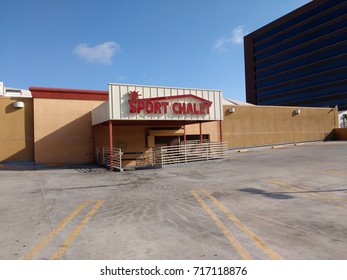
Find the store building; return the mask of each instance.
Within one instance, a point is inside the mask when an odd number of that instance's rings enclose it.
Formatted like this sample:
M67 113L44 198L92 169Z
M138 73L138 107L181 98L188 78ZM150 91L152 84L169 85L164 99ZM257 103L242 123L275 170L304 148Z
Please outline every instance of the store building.
M122 166L133 166L141 154L163 147L172 147L180 149L180 155L185 143L210 143L206 150L214 152L206 157L213 158L214 154L227 149L310 141L321 141L330 138L334 129L338 127L338 109L292 107L258 106L223 98L221 90L196 89L120 84L109 84L109 91L32 87L27 90L8 88L1 83L0 100L0 162L17 161L30 161L39 164L73 164L94 162L99 159L97 149L104 148L115 151L120 148L122 155Z
M108 147L107 157L113 157L108 162L116 157L122 157L122 165L153 165L153 148L160 146L176 146L187 142L187 133L190 140L195 140L202 143L204 138L209 142L222 142L221 122L223 117L222 112L222 95L220 90L194 89L133 85L109 84L109 100L92 111L92 123L95 135L94 142L98 148ZM203 133L203 123L217 121L220 129L219 133L209 129L208 134ZM186 126L198 123L199 129L198 134L192 134L192 130L187 132ZM168 160L172 161L177 159L182 153L175 152L174 156L171 150L171 156ZM114 154L113 147L119 149L118 154ZM143 154L150 149L150 154ZM101 164L104 159L100 158ZM115 165L121 161L117 160Z
M246 89L246 96L247 102L259 105L301 106L312 107L327 107L333 108L338 105L339 110L347 110L347 0L321 0L319 1L311 1L307 4L255 31L244 37Z

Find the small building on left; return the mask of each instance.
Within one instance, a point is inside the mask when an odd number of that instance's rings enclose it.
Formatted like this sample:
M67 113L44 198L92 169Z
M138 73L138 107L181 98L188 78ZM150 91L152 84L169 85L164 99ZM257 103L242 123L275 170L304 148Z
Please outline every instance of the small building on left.
M33 101L31 91L27 90L5 87L4 83L0 81L0 148L0 161L34 161L34 125L33 120L34 116L33 109Z
M108 99L108 91L102 91L35 87L31 87L27 90L7 87L1 81L0 89L0 162L13 161L33 161L37 164L48 163L85 163L93 161L93 157L92 144L93 138L91 126L91 111L102 103Z

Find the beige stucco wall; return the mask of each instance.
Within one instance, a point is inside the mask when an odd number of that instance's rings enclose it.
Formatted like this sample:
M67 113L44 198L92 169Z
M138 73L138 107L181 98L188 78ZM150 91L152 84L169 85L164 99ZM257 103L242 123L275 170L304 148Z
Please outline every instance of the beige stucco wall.
M34 129L35 161L37 164L46 163L85 163L93 161L93 145L91 119L91 110L100 105L104 101L78 100L52 99L39 98L34 98Z
M267 145L294 142L322 140L337 126L337 111L333 109L311 108L301 108L301 114L293 113L296 108L290 107L244 106L232 106L236 109L235 113L228 113L228 106L223 106L224 120L222 125L223 135L223 141L227 142L230 148ZM93 130L91 124L91 111L102 103L101 101L73 100L34 98L34 126L35 159L36 163L84 163L93 161ZM148 126L115 126L113 128L113 142L115 147L121 147L124 152L139 152L148 150ZM210 141L219 141L219 121L202 123L202 134L210 134ZM109 130L108 125L104 125L102 134L103 146L109 146ZM199 124L186 125L186 133L199 135ZM99 147L99 127L94 127L94 145ZM175 135L181 132L170 131L168 135Z
M146 127L140 126L112 126L113 136L113 146L121 149L125 152L141 152L147 150L146 143ZM109 147L109 125L102 125L102 136L101 138L103 147ZM100 146L99 126L94 127L95 135L95 145Z
M256 146L277 144L293 142L324 140L332 131L337 125L337 109L325 108L300 108L301 114L294 114L295 107L256 106L224 106L223 137L225 142L228 142L229 149L230 148ZM235 113L229 113L227 108L235 108Z
M202 123L202 134L209 134L209 139L211 142L215 142L220 141L219 132L219 121L210 121L212 122L208 122ZM187 125L186 128L186 133L187 135L192 134L199 135L200 133L199 124L193 124L191 125Z
M0 161L32 161L34 156L33 151L33 102L31 98L4 97L0 97ZM13 108L13 102L20 101L24 102L24 108Z

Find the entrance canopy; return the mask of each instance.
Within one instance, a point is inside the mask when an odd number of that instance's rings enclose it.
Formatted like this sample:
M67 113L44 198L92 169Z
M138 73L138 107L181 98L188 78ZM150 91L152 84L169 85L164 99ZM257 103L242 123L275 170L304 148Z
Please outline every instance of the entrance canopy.
M189 124L201 122L223 120L222 101L222 92L218 90L178 88L136 85L114 84L109 84L109 100L102 104L92 111L92 125L95 125L110 121L114 123L126 125L144 124L157 125Z

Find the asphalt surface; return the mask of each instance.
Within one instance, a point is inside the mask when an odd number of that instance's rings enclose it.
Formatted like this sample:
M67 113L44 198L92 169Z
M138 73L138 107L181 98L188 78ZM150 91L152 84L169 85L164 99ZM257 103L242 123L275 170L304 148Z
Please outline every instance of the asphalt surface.
M164 167L159 169L118 172L110 172L94 166L83 166L72 168L57 167L53 168L13 165L0 165L0 259L179 259L342 259L347 260L347 141L310 143L296 146L291 145L275 148L268 147L251 149L245 152L229 151L228 159Z

